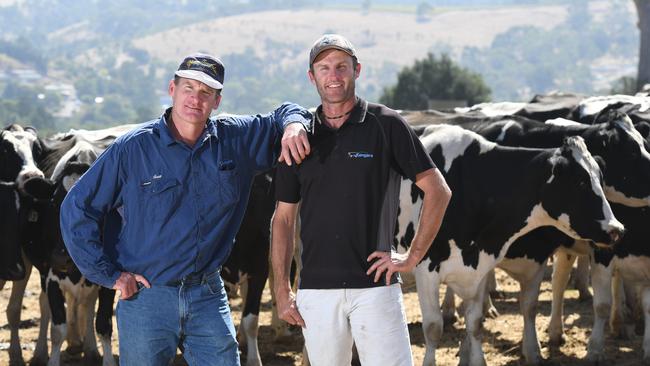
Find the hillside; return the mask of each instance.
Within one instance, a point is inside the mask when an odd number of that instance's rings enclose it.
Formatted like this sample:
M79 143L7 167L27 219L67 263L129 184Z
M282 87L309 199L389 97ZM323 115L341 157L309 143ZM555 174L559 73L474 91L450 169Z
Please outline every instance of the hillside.
M170 30L133 40L134 45L165 61L176 62L183 55L198 50L206 50L219 55L242 52L249 46L262 58L268 50L267 44L290 45L293 52L284 55L284 65L294 65L302 69L306 68L308 50L314 40L324 32L337 32L345 35L357 46L361 63L366 67L377 70L386 63L392 63L401 67L412 63L414 59L424 57L434 44L444 43L451 45L454 51L459 51L466 46L488 47L496 35L514 26L527 25L550 29L565 20L566 10L563 6L530 6L469 10L446 11L433 14L428 22L416 22L415 14L372 11L365 15L358 10L289 10L252 13L216 19Z

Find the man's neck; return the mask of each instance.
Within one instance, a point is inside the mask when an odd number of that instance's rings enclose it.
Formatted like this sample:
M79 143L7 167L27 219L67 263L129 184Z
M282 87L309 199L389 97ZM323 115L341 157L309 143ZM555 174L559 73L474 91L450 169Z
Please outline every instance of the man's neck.
M336 129L340 128L347 120L349 117L356 104L356 96L350 99L340 103L332 103L322 102L322 119L325 124L326 125L331 128Z
M205 126L201 126L187 123L182 123L176 122L170 113L170 117L168 122L168 126L174 138L186 144L191 147L195 145L196 142L203 132Z

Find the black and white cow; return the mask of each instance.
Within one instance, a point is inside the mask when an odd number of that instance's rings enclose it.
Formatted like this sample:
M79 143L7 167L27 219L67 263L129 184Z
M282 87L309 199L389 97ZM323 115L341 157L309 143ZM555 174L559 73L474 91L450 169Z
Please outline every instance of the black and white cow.
M45 291L45 279L49 269L49 262L54 243L55 232L45 230L44 219L52 198L52 182L49 178L56 174L57 164L69 151L74 145L75 133L86 132L82 130L66 134L60 134L48 139L39 139L34 129L13 125L3 131L0 141L0 161L2 161L2 180L5 186L11 186L11 171L15 174L13 182L19 197L18 206L18 226L6 230L12 230L13 234L1 233L3 238L7 238L18 235L18 242L12 242L12 251L16 251L16 246L20 247L25 274L24 278L13 283L11 298L6 310L11 333L10 350L10 364L23 364L18 333L23 296L33 264L40 271L42 292L39 300L41 308L41 326L32 364L44 364L48 361L47 330L50 320L50 311ZM95 131L89 134L89 141L99 140L101 134L117 136L132 126L124 126L120 128ZM8 268L21 268L22 262L12 262ZM3 254L7 252L5 241L2 248ZM0 284L4 287L4 278Z
M19 328L23 297L32 268L31 262L24 254L22 249L25 241L27 221L34 218L31 211L27 206L28 198L25 189L25 182L34 177L43 177L44 173L37 167L35 158L40 151L40 142L34 129L29 127L25 128L15 124L9 126L0 132L0 211L3 215L3 221L0 227L0 256L2 256L2 267L0 271L0 289L4 287L7 280L14 281L9 302L6 309L7 318L10 330L10 339L9 354L10 364L24 365L20 344ZM32 364L44 364L48 359L47 340L47 329L49 322L49 309L44 291L40 296L39 300L41 315L40 327Z
M622 299L626 297L628 301L635 302L635 287L640 287L642 292L650 283L650 279L644 277L650 258L650 248L647 244L648 233L648 207L631 207L615 204L611 206L628 230L625 238L613 252L585 249L579 251L563 249L554 262L553 283L553 298L551 316L549 323L549 343L554 344L562 343L564 338L563 325L563 296L573 264L577 256L579 261L590 263L586 269L579 265L578 270L585 270L590 267L594 296L594 327L589 340L588 355L590 359L598 360L604 357L605 324L611 313L610 330L615 335L628 338L634 334L633 327L629 326L631 321L632 311L627 307ZM644 341L644 363L650 362L650 336L645 336ZM631 167L630 172L625 176L629 179L635 179L636 167ZM647 306L643 305L645 311L634 314L638 319L647 313ZM642 131L646 122L640 122L634 125ZM636 304L632 304L632 310L637 310ZM646 314L645 323L650 321Z
M569 119L581 122L587 124L593 124L602 122L602 118L607 115L610 111L616 111L627 114L634 123L650 120L650 98L647 93L639 93L635 96L625 95L616 95L598 96L582 99Z
M83 352L85 361L99 359L93 323L95 316L95 305L99 296L99 308L96 320L96 327L103 349L102 366L112 366L116 364L112 354L111 343L114 290L101 288L84 278L69 256L62 239L59 225L60 207L67 192L96 159L117 136L111 135L89 142L83 134L76 134L64 140L66 152L54 167L51 178L53 185L42 184L41 188L52 190L50 204L42 213L43 230L51 240L53 248L49 260L50 267L46 279L46 291L52 315L52 346L48 366L58 366L60 363L62 342L67 338L69 354ZM34 180L27 183L31 184Z
M600 157L604 163L605 194L610 202L616 202L635 207L647 206L650 192L650 155L647 151L645 142L626 115L613 111L601 116L605 122L591 126L563 120L545 124L520 118L507 117L484 124L463 124L463 126L475 130L490 140L509 146L544 147L560 146L562 139L574 135L583 136L590 152ZM551 321L549 325L549 344L560 344L563 336L562 323L562 296L566 287L571 266L576 254L589 254L593 249L584 243L576 243L565 235L551 229L538 229L517 240L512 246L501 266L529 292L523 300L529 305L520 304L524 312L526 334L533 334L535 308L543 271L546 261L545 256L554 252L549 249L559 249L560 253L555 256L553 280L554 297ZM588 359L602 359L604 328L612 302L610 287L611 281L611 269L608 262L593 268L592 281L594 285L594 325L588 348ZM523 346L524 355L531 354L537 360L539 351L533 352L532 348L539 349L536 339ZM584 279L581 297L588 293ZM548 242L554 242L555 246L549 246Z
M601 186L601 173L595 161L589 153L581 137L568 138L562 147L553 149L534 149L503 147L488 141L476 134L456 126L428 126L421 138L426 149L443 174L454 194L445 215L440 231L425 258L415 269L418 294L423 316L423 329L426 345L424 365L435 365L435 350L442 334L443 322L439 301L439 285L443 281L465 301L465 316L467 335L461 346L461 364L485 365L479 335L486 274L502 261L512 243L530 231L542 226L553 226L576 239L585 238L604 246L611 246L622 234L623 226L614 218ZM410 244L421 205L421 199L410 184L403 182L398 223L398 243L403 249Z
M504 144L514 146L559 146L560 139L570 135L578 135L583 136L591 153L602 158L605 164L604 176L606 196L610 202L619 203L633 207L643 207L648 205L647 197L650 192L650 154L646 151L647 144L626 115L613 110L599 116L602 123L590 126L568 121L550 121L544 125L531 121L508 119L486 126L479 132L489 139ZM531 260L530 252L527 256L519 255L516 251L523 253L529 252L530 248L539 248L542 242L554 241L560 252L555 257L553 279L553 301L551 321L549 323L549 343L554 345L562 342L563 335L562 318L562 302L564 290L567 284L571 266L577 254L589 255L593 250L587 245L574 242L560 232L549 233L547 229L545 232L534 231L514 244L507 258L524 264L523 269L526 275L513 275L513 268L509 272L525 287L523 280L536 279L526 287L533 288L528 301L536 303L532 298L537 296L539 288L536 272L540 275L546 260ZM612 267L608 256L592 255L592 283L594 290L594 324L588 347L588 359L597 360L603 358L604 328L610 313L612 303L611 286ZM581 298L588 292L584 279L582 285ZM516 249L520 246L526 249Z

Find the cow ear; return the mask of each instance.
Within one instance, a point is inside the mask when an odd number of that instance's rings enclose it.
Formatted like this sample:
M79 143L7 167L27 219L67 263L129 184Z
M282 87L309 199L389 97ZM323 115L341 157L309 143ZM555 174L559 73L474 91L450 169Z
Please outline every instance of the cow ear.
M35 136L37 136L38 132L36 128L32 126L27 126L23 129L33 134Z
M569 163L567 158L563 156L557 156L551 159L552 167L552 174L555 176L562 176L566 171Z
M55 184L51 180L38 177L34 177L36 178L31 178L26 181L24 186L24 190L31 196L38 199L48 200L52 198L55 190Z
M634 125L636 130L641 134L643 138L647 140L650 134L650 123L646 122L645 120Z

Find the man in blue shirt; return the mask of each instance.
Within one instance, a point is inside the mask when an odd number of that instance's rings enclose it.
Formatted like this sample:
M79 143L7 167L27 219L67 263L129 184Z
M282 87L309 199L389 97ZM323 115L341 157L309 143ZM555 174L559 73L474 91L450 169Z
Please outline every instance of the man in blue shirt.
M184 59L168 86L173 105L160 118L143 124L117 139L99 158L68 194L61 208L61 226L64 239L71 256L81 271L89 280L120 292L117 312L121 365L165 365L171 361L180 347L189 365L239 365L235 332L219 270L231 251L233 240L243 217L253 177L256 173L271 167L276 161L282 139L281 161L300 163L309 152L306 130L311 122L310 113L297 105L286 103L268 115L234 116L210 119L210 114L220 104L224 78L224 66L218 58L204 54L193 54Z

